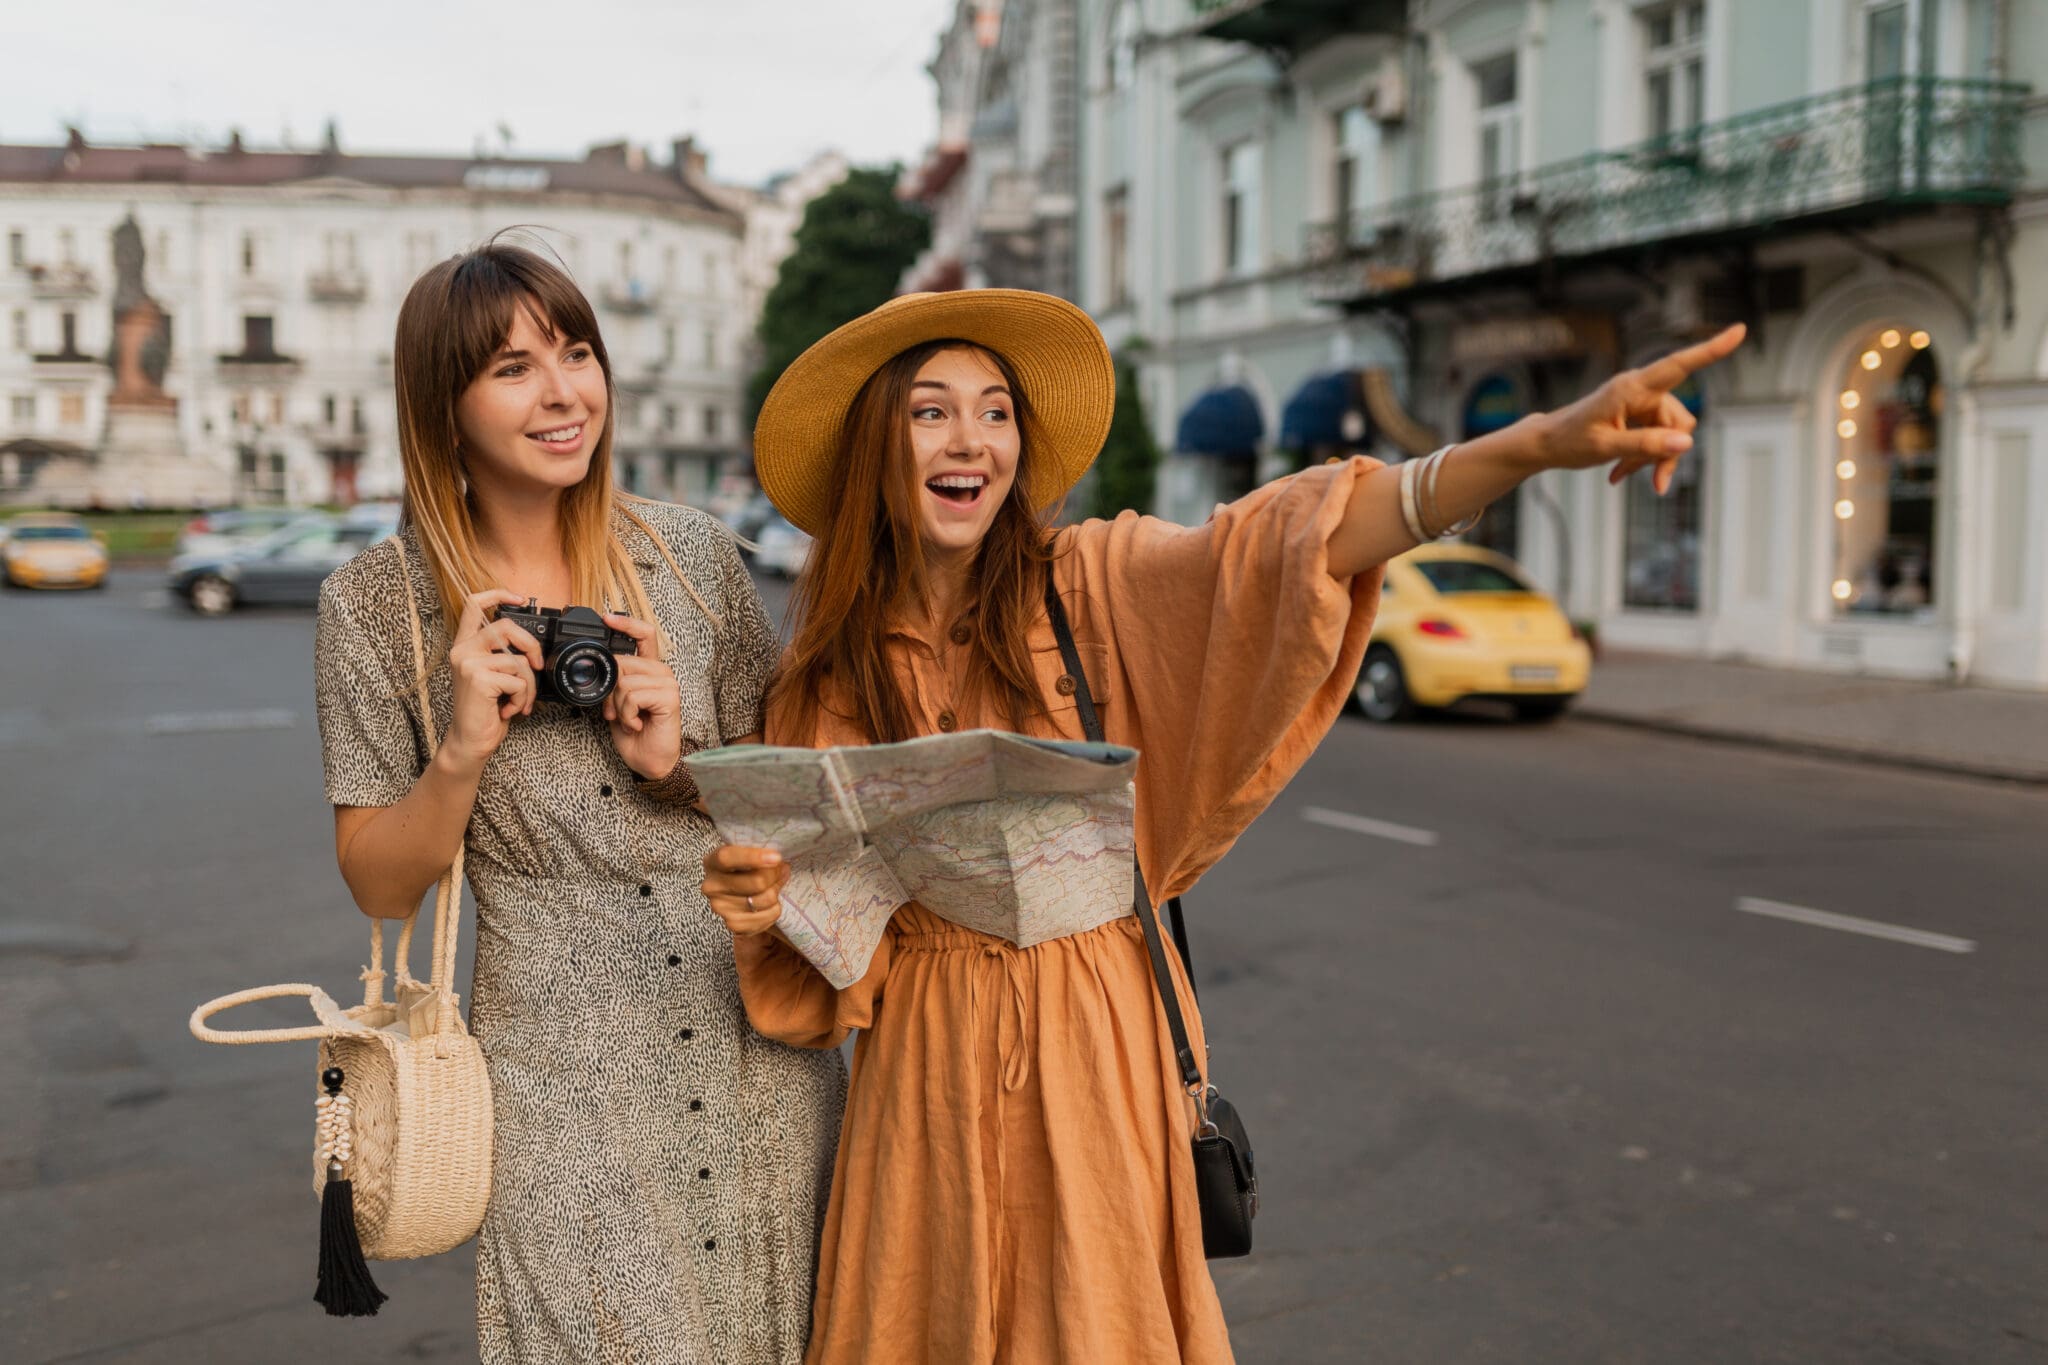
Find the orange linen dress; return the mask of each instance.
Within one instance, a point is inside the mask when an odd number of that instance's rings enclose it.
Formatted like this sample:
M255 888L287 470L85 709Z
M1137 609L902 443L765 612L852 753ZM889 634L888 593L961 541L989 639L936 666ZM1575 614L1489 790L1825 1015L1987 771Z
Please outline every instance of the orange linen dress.
M754 1027L773 1040L826 1049L860 1029L821 1250L808 1361L815 1365L1158 1365L1231 1361L1227 1331L1203 1252L1190 1149L1195 1114L1179 1083L1140 928L1133 916L1027 949L963 928L911 902L897 911L863 980L837 991L776 934L735 938L741 992ZM1053 571L1109 741L1137 748L1136 838L1147 883L1162 900L1191 886L1280 791L1333 723L1357 675L1377 602L1379 570L1342 583L1327 574L1325 547L1369 461L1356 459L1269 484L1191 529L1132 514L1061 530ZM963 653L902 628L893 661L926 732L1004 725L1001 714L963 714L955 699ZM1048 618L1042 616L1030 640L1049 713L1036 732L1078 740L1083 731ZM768 733L772 744L823 746L869 742L830 707L814 734ZM1200 1022L1177 958L1168 955L1199 1056Z

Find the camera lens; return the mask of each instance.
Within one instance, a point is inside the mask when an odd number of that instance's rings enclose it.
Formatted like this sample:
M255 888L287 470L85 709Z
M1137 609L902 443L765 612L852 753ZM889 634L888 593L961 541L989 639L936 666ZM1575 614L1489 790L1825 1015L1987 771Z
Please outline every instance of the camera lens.
M547 662L548 672L557 693L564 702L589 708L600 703L614 690L617 678L616 664L610 652L595 643L586 641L568 645Z

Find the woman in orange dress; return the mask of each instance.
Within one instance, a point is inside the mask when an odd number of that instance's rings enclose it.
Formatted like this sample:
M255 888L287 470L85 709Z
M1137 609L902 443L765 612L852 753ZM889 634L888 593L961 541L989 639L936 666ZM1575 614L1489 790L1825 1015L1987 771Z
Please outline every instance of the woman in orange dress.
M866 744L986 726L1073 740L1084 732L1046 606L1047 579L1063 605L1108 741L1138 749L1135 836L1140 870L1155 905L1193 885L1297 771L1339 713L1367 645L1384 562L1545 469L1611 465L1616 479L1648 465L1666 487L1694 423L1669 390L1740 342L1737 330L1611 381L1581 402L1450 449L1417 477L1360 457L1277 480L1188 528L1133 514L1052 531L1048 513L1091 463L1108 427L1114 392L1111 358L1088 315L1050 295L987 290L900 298L830 334L794 363L771 392L756 427L756 469L776 507L817 539L795 595L796 631L768 701L767 742L803 746ZM818 1266L809 1361L816 1365L1158 1365L1231 1360L1227 1331L1204 1255L1190 1144L1195 1127L1136 915L1026 949L945 921L913 901L897 910L865 976L839 991L773 930L786 869L772 850L725 846L706 856L708 902L732 931L743 1000L758 1032L791 1045L830 1049L860 1030ZM1169 970L1199 1058L1205 1055L1192 993L1176 959Z

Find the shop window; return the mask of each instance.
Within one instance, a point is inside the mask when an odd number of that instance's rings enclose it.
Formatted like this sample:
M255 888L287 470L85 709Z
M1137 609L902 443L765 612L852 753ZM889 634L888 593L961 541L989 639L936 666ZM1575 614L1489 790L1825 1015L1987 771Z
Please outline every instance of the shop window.
M1830 595L1837 614L1910 616L1927 613L1936 602L1935 554L1941 483L1941 431L1946 395L1928 332L1904 326L1887 326L1866 336L1853 351L1833 404L1836 421L1830 515L1835 529Z
M1643 470L1625 484L1624 572L1623 601L1627 607L1691 612L1699 609L1701 501L1704 482L1701 451L1705 444L1703 437L1680 463L1668 492L1659 497L1655 489L1652 470ZM1696 418L1702 416L1697 380L1690 379L1675 393Z
M1507 374L1495 373L1480 380L1467 395L1461 425L1463 438L1468 440L1506 427L1523 417L1529 408L1521 386ZM1467 543L1487 548L1514 560L1519 554L1520 501L1519 490L1510 490L1485 510L1477 524L1461 538Z

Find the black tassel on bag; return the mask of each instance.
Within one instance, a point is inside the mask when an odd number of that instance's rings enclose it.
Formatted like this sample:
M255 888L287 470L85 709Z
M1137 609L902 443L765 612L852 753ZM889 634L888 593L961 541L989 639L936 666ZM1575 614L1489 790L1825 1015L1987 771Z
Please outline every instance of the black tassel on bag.
M374 1316L387 1298L373 1280L363 1254L355 1218L352 1183L344 1176L344 1160L352 1151L346 1100L340 1095L345 1073L339 1068L327 1068L321 1078L328 1094L322 1098L322 1128L329 1159L321 1204L318 1280L314 1298L332 1316Z

